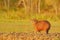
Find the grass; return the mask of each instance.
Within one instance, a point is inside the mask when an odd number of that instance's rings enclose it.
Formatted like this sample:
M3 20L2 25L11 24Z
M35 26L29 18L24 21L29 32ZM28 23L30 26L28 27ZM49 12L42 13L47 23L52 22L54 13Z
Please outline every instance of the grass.
M35 32L25 33L24 32L18 33L12 32L10 33L0 33L0 39L3 40L1 39L6 40L10 40L8 39L13 40L13 39L16 40L60 40L60 33L56 33L44 34ZM3 37L2 38L2 36L3 36Z
M24 13L21 9L21 12L20 10L16 11L10 10L9 12L5 12L1 11L0 16L0 32L28 32L35 31L35 30L31 22L31 19L35 18L39 20L48 20L51 24L51 28L49 32L51 33L52 32L60 32L60 28L59 30L60 26L60 18L59 20L60 16L58 15L59 16L55 15L51 15L53 14L47 15L42 13L40 14L35 14L31 13L29 17L29 15Z

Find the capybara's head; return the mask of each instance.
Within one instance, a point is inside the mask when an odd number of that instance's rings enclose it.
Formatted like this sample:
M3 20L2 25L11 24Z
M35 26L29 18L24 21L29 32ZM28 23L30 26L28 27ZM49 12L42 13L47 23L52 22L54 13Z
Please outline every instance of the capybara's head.
M39 21L36 19L32 19L32 23L35 24Z

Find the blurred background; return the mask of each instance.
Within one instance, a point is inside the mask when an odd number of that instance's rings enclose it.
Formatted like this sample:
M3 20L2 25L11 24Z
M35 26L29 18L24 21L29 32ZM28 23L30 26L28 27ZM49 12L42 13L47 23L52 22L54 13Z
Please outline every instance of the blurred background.
M51 24L50 34L52 32L60 32L60 0L0 0L0 32L28 32L35 31L34 27L33 26L31 21L33 21L30 19L44 20L48 20Z

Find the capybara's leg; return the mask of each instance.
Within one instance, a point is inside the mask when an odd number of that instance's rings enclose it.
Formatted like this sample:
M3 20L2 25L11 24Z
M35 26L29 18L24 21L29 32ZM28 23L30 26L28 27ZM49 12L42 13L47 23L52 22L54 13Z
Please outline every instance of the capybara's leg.
M46 33L48 34L50 27L46 30Z
M46 30L47 35L48 33L50 28Z
M47 29L46 33L48 34L49 29L48 31Z
M35 30L38 32L41 32L41 30L39 29Z
M39 33L41 30L38 30Z

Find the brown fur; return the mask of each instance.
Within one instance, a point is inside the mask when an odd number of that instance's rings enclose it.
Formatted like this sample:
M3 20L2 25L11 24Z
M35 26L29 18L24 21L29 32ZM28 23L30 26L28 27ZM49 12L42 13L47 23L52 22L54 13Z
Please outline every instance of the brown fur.
M43 31L45 31L47 34L49 30L51 25L50 24L47 20L43 20L39 21L35 19L32 21L34 21L34 25L36 29L38 32Z

